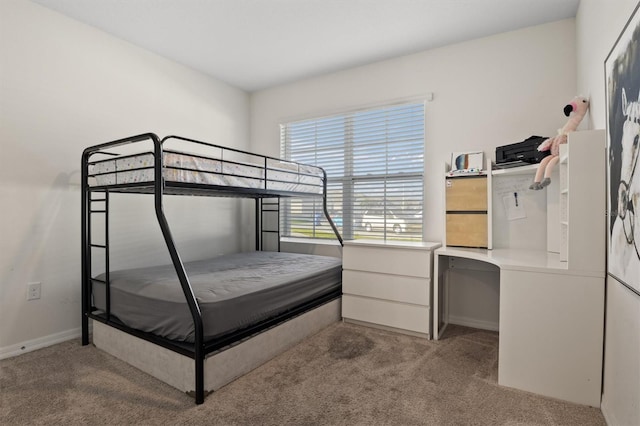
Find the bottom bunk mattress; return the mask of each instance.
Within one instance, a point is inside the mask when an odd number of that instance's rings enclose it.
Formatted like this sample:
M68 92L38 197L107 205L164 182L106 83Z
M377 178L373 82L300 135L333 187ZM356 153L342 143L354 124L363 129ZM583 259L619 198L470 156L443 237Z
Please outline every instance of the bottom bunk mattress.
M341 285L341 260L333 257L277 252L249 252L221 256L210 259L188 262L184 264L194 294L201 310L205 340L209 340L252 325L339 289ZM172 340L194 342L194 327L192 318L173 265L158 266L109 272L111 313L127 326ZM105 285L94 282L93 294L95 307L105 311ZM104 275L98 278L104 280Z

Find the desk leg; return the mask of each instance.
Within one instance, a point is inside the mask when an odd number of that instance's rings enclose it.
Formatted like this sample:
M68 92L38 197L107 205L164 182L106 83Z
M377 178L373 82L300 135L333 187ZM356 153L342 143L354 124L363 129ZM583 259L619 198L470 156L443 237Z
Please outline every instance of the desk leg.
M448 317L448 288L445 277L445 274L448 268L448 256L442 255L436 253L434 257L433 300L432 299L433 311L432 323L433 325L433 339L438 340L446 328Z
M433 296L431 301L432 309L432 320L431 318L432 326L432 338L435 340L439 340L439 293L440 281L439 276L440 272L439 263L439 258L440 256L436 253L434 257L433 280L432 278L433 286Z

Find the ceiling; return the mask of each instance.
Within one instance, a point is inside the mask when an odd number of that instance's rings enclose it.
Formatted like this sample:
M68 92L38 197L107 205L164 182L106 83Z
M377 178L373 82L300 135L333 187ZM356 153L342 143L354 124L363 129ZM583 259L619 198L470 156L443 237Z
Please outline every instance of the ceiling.
M227 83L250 92L306 78L481 37L576 16L579 0L31 0L165 57L210 75Z

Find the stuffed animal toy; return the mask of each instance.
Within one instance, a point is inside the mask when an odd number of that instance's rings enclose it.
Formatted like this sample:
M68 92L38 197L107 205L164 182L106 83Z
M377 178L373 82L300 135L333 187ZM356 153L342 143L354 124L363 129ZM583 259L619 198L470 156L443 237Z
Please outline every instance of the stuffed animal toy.
M558 131L558 135L547 139L538 147L538 151L545 151L550 150L550 154L543 158L538 167L534 180L528 189L536 190L540 190L550 184L551 180L551 174L554 167L559 161L559 145L567 143L567 137L568 133L575 131L585 115L589 107L589 103L588 99L579 96L574 98L571 102L564 107L564 113L569 119L565 125Z

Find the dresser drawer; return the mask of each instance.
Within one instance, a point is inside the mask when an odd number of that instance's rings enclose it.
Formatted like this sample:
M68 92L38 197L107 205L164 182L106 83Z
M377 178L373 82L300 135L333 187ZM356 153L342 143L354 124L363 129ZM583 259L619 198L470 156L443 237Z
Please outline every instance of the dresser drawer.
M364 246L357 247L345 245L343 252L343 268L345 269L392 274L425 278L429 278L431 269L431 252L423 250L397 248L383 248Z
M342 314L343 318L356 320L421 333L428 335L430 322L430 311L429 307L361 297L359 296L343 295L342 300Z
M343 293L353 295L357 295L389 300L390 301L403 302L428 306L430 303L429 284L429 280L425 278L410 277L367 272L348 270L343 270L343 281L342 285Z

